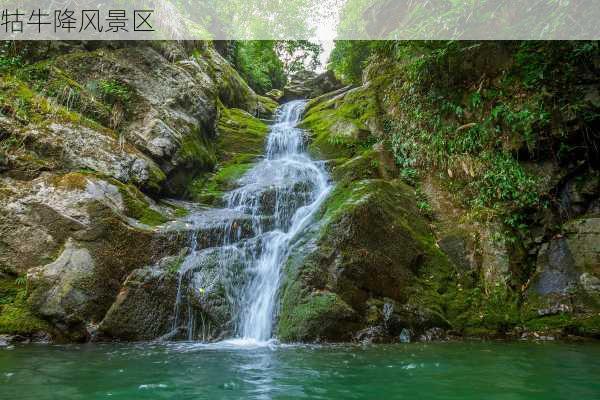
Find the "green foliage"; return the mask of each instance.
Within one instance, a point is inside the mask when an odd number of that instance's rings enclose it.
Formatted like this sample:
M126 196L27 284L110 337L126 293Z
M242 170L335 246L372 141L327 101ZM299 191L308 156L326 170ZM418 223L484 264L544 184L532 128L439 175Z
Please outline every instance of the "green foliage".
M473 201L476 206L484 206L493 207L497 204L511 203L516 209L533 207L538 205L540 200L538 185L535 178L526 173L518 162L513 158L506 154L501 153L499 154L486 154L482 158L489 162L488 167L478 179L472 182L477 194Z
M348 83L359 84L362 80L362 73L366 63L373 50L374 42L370 41L336 41L335 46L332 52L329 60L328 69L332 70L340 80Z
M0 73L12 70L22 65L22 59L17 53L16 55L11 41L0 41Z
M514 3L507 1L479 0L451 0L421 1L399 0L394 1L372 0L346 0L341 10L340 23L336 32L342 37L378 36L387 38L410 37L440 37L458 39L481 37L484 28L492 26L497 37L531 37L535 34L549 38L556 38L564 36L564 32L570 32L575 36L585 37L586 30L592 29L595 19L592 15L580 27L573 21L574 5L570 2L554 0L540 0L535 2L535 7L524 7L514 10ZM519 13L518 18L514 17L515 12ZM539 17L542 12L545 18Z
M598 140L588 135L584 138L588 143L574 152L570 144L573 139L566 138L567 124L556 116L573 115L590 131L600 118L589 103L582 102L583 95L576 83L581 74L590 74L591 60L600 54L596 42L533 42L513 43L379 41L375 42L338 42L332 58L332 68L343 68L344 63L355 68L367 60L371 66L368 78L373 92L385 113L378 117L387 141L391 145L403 179L413 184L419 170L437 170L452 180L463 182L457 194L464 199L466 204L479 210L479 215L497 217L512 229L523 230L527 227L526 210L543 206L545 197L539 177L523 168L523 159L540 160L551 156L547 148L556 148L561 161L575 158L597 159ZM495 65L486 64L473 67L481 59L494 60ZM358 79L358 68L353 76Z
M114 79L108 80L102 80L98 81L97 86L99 92L104 100L109 104L113 104L117 103L126 104L131 98L131 92L128 86Z
M321 45L305 40L284 40L276 42L276 51L284 65L285 74L288 75L305 69L314 70L320 66L319 56L323 50Z
M285 85L286 79L284 71L284 65L277 54L276 49L277 41L240 41L235 43L234 56L234 64L236 68L249 85L258 93L263 94L273 89L281 89Z
M415 195L417 202L417 207L422 215L428 218L433 218L433 209L430 204L427 197L423 191L418 187L415 191Z

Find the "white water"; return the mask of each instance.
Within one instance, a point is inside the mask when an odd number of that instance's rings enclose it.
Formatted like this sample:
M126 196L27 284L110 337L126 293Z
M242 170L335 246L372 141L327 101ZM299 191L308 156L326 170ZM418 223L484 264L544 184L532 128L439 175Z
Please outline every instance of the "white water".
M232 338L226 342L232 345L245 346L266 343L272 338L274 320L283 266L287 258L291 241L311 222L312 217L329 193L328 177L322 166L312 160L305 152L304 133L297 125L306 103L302 101L293 101L282 106L270 131L266 148L266 156L239 180L239 187L226 195L226 209L196 214L191 219L198 227L191 244L192 251L181 267L174 326L174 330L185 324L188 340L210 340L211 330L203 312L197 312L193 304L210 309L222 305L216 293L227 299L230 318L227 322ZM184 322L182 314L188 314ZM214 240L215 233L221 237ZM206 240L210 235L214 239Z

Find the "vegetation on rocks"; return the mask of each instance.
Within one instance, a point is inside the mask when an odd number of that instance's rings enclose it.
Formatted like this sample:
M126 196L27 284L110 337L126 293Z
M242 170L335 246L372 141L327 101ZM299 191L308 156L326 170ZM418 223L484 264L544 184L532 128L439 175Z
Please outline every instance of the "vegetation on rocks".
M29 275L27 292L19 291L18 296L2 296L0 333L34 335L39 331L51 333L55 340L87 340L94 335L94 327L103 319L130 273L174 252L179 253L186 236L163 232L163 225L188 213L184 208L163 203L162 196L185 197L187 188L193 186L198 193L221 192L240 176L262 152L268 127L252 115L270 118L278 104L274 101L255 94L234 68L207 43L184 44L161 42L130 45L126 43L3 43L0 53L0 206L2 213L0 220L0 273Z
M236 181L251 167L253 162L263 154L268 127L265 123L240 109L229 109L222 106L219 109L219 118L217 125L216 153L219 160L214 172L196 178L188 187L188 195L194 200L207 204L214 204L220 201L225 191L232 189Z
M26 277L19 277L0 275L0 333L15 335L21 335L25 337L42 332L46 332L51 329L48 323L35 315L27 303L27 298L29 294L28 283Z
M391 152L402 179L414 187L419 213L430 221L438 246L449 255L453 265L437 261L425 264L411 285L411 295L405 307L416 309L439 326L464 335L518 334L528 330L550 330L555 334L582 334L595 336L594 320L598 309L597 291L584 277L590 253L580 233L565 246L551 244L567 232L573 218L595 219L597 196L582 195L597 173L598 140L595 128L599 115L597 68L599 54L596 42L526 43L433 42L337 42L330 67L344 80L362 86L329 94L310 102L303 125L312 131L311 152L332 161L334 178L343 183L345 179L359 179L377 172L377 159L368 169L366 148L384 148ZM331 201L343 202L342 186L332 194ZM362 166L366 173L351 173L347 165ZM539 287L554 289L551 295L537 293ZM595 251L591 265L599 262Z

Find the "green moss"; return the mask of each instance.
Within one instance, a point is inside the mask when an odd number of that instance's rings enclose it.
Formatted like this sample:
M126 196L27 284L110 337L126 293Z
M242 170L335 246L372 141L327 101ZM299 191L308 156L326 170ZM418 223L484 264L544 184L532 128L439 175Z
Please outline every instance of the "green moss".
M242 110L238 109L229 109L221 106L219 109L219 118L217 128L219 134L218 143L218 149L220 156L226 159L241 155L251 155L258 156L262 154L264 150L265 140L269 129L266 124Z
M174 257L167 265L166 267L167 275L171 276L175 276L181 268L182 265L186 257L182 256L177 256L179 257Z
M346 93L342 96L331 99L325 98L319 103L312 103L300 125L312 133L312 139L308 149L315 158L326 159L349 158L357 154L364 146L369 144L370 136L368 125L374 121L377 113L373 94L369 88L360 88Z
M76 111L87 117L100 123L106 126L114 125L114 121L110 121L113 116L112 107L114 103L104 101L103 93L95 89L99 85L88 86L84 86L73 79L63 70L57 67L55 60L46 60L28 66L18 71L18 78L27 83L30 87L41 95L51 99L56 103L63 106L67 109Z
M596 314L594 315L582 316L577 318L576 332L582 336L586 336L600 338L600 315Z
M141 192L135 186L131 185L118 184L119 190L122 196L125 208L125 212L127 216L138 220L142 223L151 226L157 226L167 222L167 218L159 212L151 208Z
M257 96L257 100L259 104L260 112L260 117L270 117L274 115L279 105L276 101L268 97L262 96Z
M597 313L580 315L568 313L561 313L559 314L534 318L524 322L523 327L530 331L554 333L564 334L562 333L573 334L588 337L600 337L600 315L596 314Z
M190 213L190 211L184 208L180 207L174 207L174 216L177 218L182 218L188 216Z
M331 292L315 292L305 296L298 294L299 288L293 287L286 291L287 298L283 299L284 308L281 313L277 331L278 338L283 341L290 342L316 339L320 338L326 340L330 337L338 337L347 327L355 312L336 294ZM346 335L351 332L347 330Z
M102 126L95 121L73 110L70 100L67 105L63 105L56 99L47 96L43 91L38 93L25 82L12 75L0 76L0 111L5 114L13 118L23 125L33 124L42 128L53 122L57 122L65 124L81 125L104 133L113 137L116 136L115 132ZM65 96L68 98L73 98L68 92Z
M179 156L191 166L203 169L212 169L216 162L214 151L211 144L207 142L199 132L193 132L183 137L180 148Z
M27 300L28 294L27 289L9 278L7 279L0 279L0 334L10 334L29 335L37 332L50 330L48 323L36 316L31 310L27 304Z
M162 185L167 178L166 175L161 168L156 165L157 164L152 163L149 167L149 179L145 184L148 189L153 192L158 193L162 190Z
M543 332L556 331L561 330L565 328L574 328L576 324L575 319L569 314L559 314L537 318L527 321L523 324L526 329L533 331L538 331Z
M188 197L198 202L210 205L216 204L223 196L227 190L233 189L235 185L235 181L242 177L253 165L249 163L235 163L239 158L232 162L218 169L216 173L212 174L207 177L201 177L194 179L188 187Z
M265 141L268 131L268 126L258 119L253 117L243 110L226 108L221 104L219 108L217 155L219 161L215 172L198 176L187 185L186 196L193 200L204 204L213 205L219 202L226 191L233 189L237 180L252 167L253 163L264 151Z
M336 182L347 181L345 182L367 179L374 179L383 177L379 170L380 165L375 151L371 149L363 152L357 156L350 159L341 159L335 160L335 165L332 172L332 176Z

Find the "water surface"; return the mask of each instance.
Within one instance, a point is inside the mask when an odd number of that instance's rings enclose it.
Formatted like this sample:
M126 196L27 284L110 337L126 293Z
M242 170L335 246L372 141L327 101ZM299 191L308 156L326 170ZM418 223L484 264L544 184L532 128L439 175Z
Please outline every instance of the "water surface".
M588 399L600 399L600 345L596 343L577 344L561 343L498 343L490 342L355 346L244 346L233 344L205 345L189 343L163 344L95 344L59 346L37 345L16 346L10 350L0 350L0 399L8 399L308 399Z

